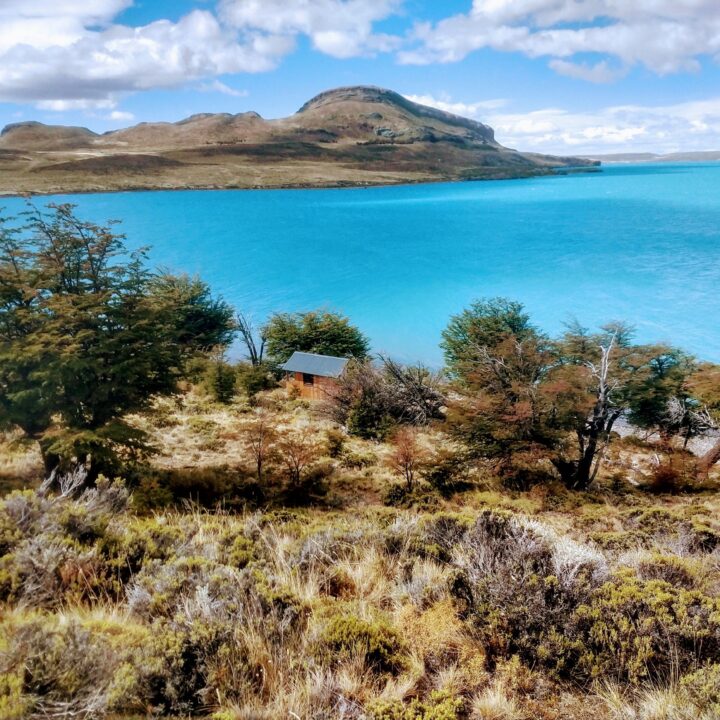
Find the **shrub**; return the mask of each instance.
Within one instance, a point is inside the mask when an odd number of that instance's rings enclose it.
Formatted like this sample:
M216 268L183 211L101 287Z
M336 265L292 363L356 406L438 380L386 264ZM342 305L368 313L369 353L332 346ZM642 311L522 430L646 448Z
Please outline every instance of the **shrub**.
M237 379L236 368L221 359L214 362L209 363L203 385L211 397L217 402L227 404L231 402L235 394Z
M702 712L712 713L713 716L720 716L720 664L712 664L703 667L681 678L681 687L694 706Z
M681 587L687 589L692 589L698 586L697 568L694 562L690 559L672 555L665 555L657 552L641 558L637 566L637 571L641 580L662 580L676 587Z
M403 669L406 665L404 645L396 630L383 620L368 621L353 615L336 616L329 622L322 636L323 650L326 658L333 660L361 655L368 667L379 672L396 673Z
M485 647L490 668L498 661L516 655L529 666L539 663L563 672L571 670L574 662L570 652L572 648L562 640L568 620L577 606L589 596L590 590L602 581L606 570L602 557L588 548L575 544L568 547L550 531L539 524L522 521L507 513L484 511L454 550L457 570L450 582L450 591L456 599L462 612L471 619Z
M464 707L464 701L460 698L454 697L447 691L436 690L431 692L426 700L414 699L407 705L399 701L378 701L370 705L367 709L372 720L457 720Z
M326 437L327 451L330 458L340 458L343 452L346 436L339 428L331 428L326 431Z
M610 675L623 677L633 682L666 676L676 667L681 671L700 663L717 658L720 651L720 599L709 597L697 591L674 586L662 580L643 581L628 575L622 575L611 580L594 591L588 603L577 608L569 632L579 643L581 650L578 660L578 670L589 678Z
M224 560L225 564L241 569L247 566L255 557L255 546L252 540L242 535L238 535L231 540L225 552L225 556Z
M159 468L144 468L138 479L133 495L133 506L136 512L142 513L162 508L188 500L205 507L214 507L221 503L225 506L242 506L248 501L254 502L257 498L258 488L256 483L247 476L246 471L225 465L204 467L163 469Z
M238 383L249 399L253 400L258 393L277 387L277 380L274 375L272 366L268 363L263 363L259 365L254 365L243 363L238 366L236 371Z
M648 488L651 492L658 493L676 493L679 489L682 479L682 475L679 469L671 463L661 463L654 468L651 474Z
M439 451L425 465L423 469L423 476L428 483L444 497L448 497L453 493L464 489L468 486L467 475L467 468L464 458L456 452L448 451Z

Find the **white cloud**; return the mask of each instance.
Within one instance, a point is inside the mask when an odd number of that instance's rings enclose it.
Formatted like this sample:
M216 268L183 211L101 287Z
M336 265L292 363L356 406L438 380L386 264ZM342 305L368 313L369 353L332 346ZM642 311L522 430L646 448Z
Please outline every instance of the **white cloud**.
M246 97L249 93L245 90L239 90L231 87L219 80L216 79L210 82L201 84L198 89L204 92L216 92L234 97Z
M697 150L720 149L720 97L703 101L664 106L649 106L631 105L607 107L594 112L576 113L557 108L549 108L527 113L497 113L486 116L483 120L494 127L497 140L505 145L527 151L566 154L583 154L622 152L649 152L666 153Z
M483 48L523 53L532 58L547 57L554 59L550 67L563 74L596 82L608 82L622 70L612 70L606 60L590 65L569 61L579 53L594 53L613 58L622 68L640 64L659 74L698 69L701 56L719 57L720 53L720 2L716 0L475 0L469 13L449 17L435 24L418 23L410 36L416 45L399 53L399 61L410 64L459 61L473 51Z
M399 10L403 0L220 0L219 9L220 15L228 24L241 29L261 30L269 33L293 36L303 34L309 36L314 47L324 53L339 58L345 58L391 51L400 45L400 38L384 34L376 34L373 30L374 23L390 16Z
M114 99L57 99L53 100L41 100L34 103L38 109L47 110L54 112L62 112L74 110L83 110L110 109L116 106L116 102Z
M571 112L561 108L546 108L528 112L517 113L503 112L509 101L499 99L468 102L455 101L447 95L437 98L429 94L405 95L412 101L482 121L494 128L497 141L504 145L526 151L563 154L596 154L618 152L648 152L667 153L681 151L720 149L720 96L709 100L662 106L625 105L608 107L592 112Z
M0 0L0 102L32 103L40 108L57 111L113 108L124 94L156 88L176 88L201 80L201 88L241 97L242 93L217 80L221 75L269 71L295 47L297 35L306 34L318 51L341 58L385 52L398 47L399 38L374 33L373 25L396 11L404 0L220 0L214 10L195 9L176 21L160 20L137 28L116 23L120 12L132 5L133 0Z
M192 81L224 74L269 71L295 46L291 37L255 31L239 32L225 26L209 11L195 10L174 22L162 20L137 28L112 23L113 16L128 4L127 0L96 0L92 3L74 1L54 4L32 0L24 6L15 0L4 0L0 7L0 21L3 27L0 42L0 101L32 103L41 108L55 110L113 108L124 93L150 89L181 87Z
M107 119L115 121L121 121L125 122L134 120L135 118L134 114L126 111L114 110L109 114Z
M600 84L605 83L611 83L626 74L627 70L622 68L618 69L612 68L605 60L592 65L585 63L576 63L558 59L550 61L549 66L559 74L576 79L578 79Z
M453 102L449 96L445 95L440 99L428 94L422 95L405 95L405 97L413 102L432 107L454 114L465 117L482 119L482 115L491 110L496 110L505 106L508 101L502 98L479 101L470 103L458 102Z

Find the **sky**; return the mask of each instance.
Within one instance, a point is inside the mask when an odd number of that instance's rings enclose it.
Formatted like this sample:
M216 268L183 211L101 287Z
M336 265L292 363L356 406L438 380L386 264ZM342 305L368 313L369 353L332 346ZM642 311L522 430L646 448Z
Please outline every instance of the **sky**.
M521 150L560 153L665 152L720 149L720 0L0 0L0 125L29 120L86 127L101 132L145 121L176 121L198 112L258 112L266 119L290 115L315 94L336 86L368 84L391 88L414 100L492 124L501 143Z

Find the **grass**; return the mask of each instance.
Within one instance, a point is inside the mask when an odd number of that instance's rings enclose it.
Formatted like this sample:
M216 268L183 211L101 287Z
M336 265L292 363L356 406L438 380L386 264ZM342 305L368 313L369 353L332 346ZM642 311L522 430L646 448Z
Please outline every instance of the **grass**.
M179 399L159 401L152 416L135 420L151 432L159 452L149 469L135 472L126 484L105 482L75 499L40 497L31 490L8 492L0 503L0 718L79 717L208 717L224 720L343 718L350 720L612 720L616 718L644 720L711 720L720 702L720 564L720 502L715 492L649 494L616 475L650 471L654 447L621 445L611 452L607 472L588 493L572 493L553 485L512 493L480 467L472 472L462 492L441 495L421 478L413 493L388 506L388 487L404 483L391 469L388 445L343 436L312 407L276 391L262 395L254 408L243 397L224 407L191 390ZM283 436L311 432L314 452L303 480L304 502L299 502L281 457L271 454L259 488L246 438L258 413L264 413ZM40 470L34 451L5 436L0 454L7 472L31 487ZM419 437L429 453L449 443L442 433L432 428Z

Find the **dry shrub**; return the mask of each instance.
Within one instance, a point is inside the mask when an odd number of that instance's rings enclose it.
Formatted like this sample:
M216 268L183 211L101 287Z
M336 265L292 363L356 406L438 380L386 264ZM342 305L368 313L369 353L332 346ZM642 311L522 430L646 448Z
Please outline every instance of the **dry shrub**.
M471 715L471 720L520 720L521 716L516 703L501 682L496 682L474 697L472 702Z
M465 634L463 624L457 616L453 602L448 598L433 605L423 612L412 606L405 606L399 614L397 620L400 633L406 639L410 651L420 658L428 672L435 673L446 667L458 664L461 660L466 661L478 654L483 656L472 644Z

